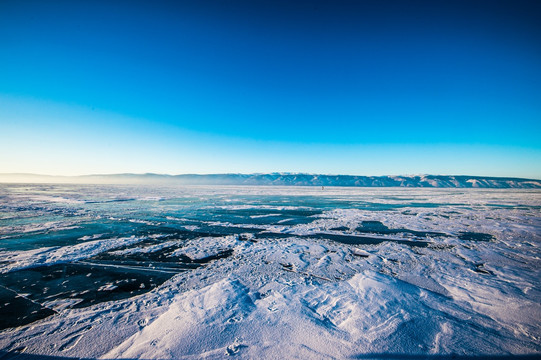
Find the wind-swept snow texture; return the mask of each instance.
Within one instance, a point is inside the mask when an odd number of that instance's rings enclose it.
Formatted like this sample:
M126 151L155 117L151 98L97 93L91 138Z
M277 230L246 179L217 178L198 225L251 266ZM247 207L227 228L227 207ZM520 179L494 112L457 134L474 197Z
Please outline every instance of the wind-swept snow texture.
M37 359L44 355L63 358L192 359L262 359L425 358L522 355L531 358L541 353L541 190L354 188L196 186L44 185L11 184L0 187L0 356Z

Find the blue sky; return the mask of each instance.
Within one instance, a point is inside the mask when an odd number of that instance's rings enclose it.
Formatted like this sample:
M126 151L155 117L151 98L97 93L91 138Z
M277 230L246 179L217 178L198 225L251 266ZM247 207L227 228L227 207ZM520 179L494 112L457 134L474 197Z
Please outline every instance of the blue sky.
M534 177L541 178L541 48L540 1L181 1L177 2L67 1L5 1L0 2L0 172L27 172L68 175L93 173L148 172L168 173L269 172L275 171L371 175L428 173Z

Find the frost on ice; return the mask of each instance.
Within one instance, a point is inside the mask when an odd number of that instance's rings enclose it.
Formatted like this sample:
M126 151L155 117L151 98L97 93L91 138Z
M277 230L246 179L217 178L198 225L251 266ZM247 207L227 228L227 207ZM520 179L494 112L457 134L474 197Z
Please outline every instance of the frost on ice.
M539 354L541 330L541 255L539 245L541 238L541 193L536 190L414 189L215 187L113 187L57 186L54 199L44 195L44 186L1 185L0 190L0 312L0 348L10 354L23 350L27 354L91 358L220 359L231 356L242 358L342 358L388 354L431 355Z

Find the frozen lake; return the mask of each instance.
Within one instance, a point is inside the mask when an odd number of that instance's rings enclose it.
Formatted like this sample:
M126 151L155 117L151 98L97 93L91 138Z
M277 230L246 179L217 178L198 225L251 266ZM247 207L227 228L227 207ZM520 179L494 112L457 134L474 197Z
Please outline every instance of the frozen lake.
M0 350L11 355L20 353L64 357L103 358L218 359L230 356L241 358L383 358L396 355L478 355L539 354L541 350L541 190L275 187L147 186L0 184Z

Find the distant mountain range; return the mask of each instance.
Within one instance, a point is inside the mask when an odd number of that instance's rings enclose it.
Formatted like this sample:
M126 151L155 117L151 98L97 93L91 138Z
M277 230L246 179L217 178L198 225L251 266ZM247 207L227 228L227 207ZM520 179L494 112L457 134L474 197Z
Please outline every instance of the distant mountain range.
M288 186L339 186L362 187L423 187L448 188L541 188L541 180L516 178L452 175L417 175L395 176L365 176L343 175L327 175L280 173L258 174L217 174L199 175L195 174L169 175L149 173L145 174L122 174L71 176L54 176L31 174L0 174L0 182L9 183L80 183L123 184L206 185L265 185Z

